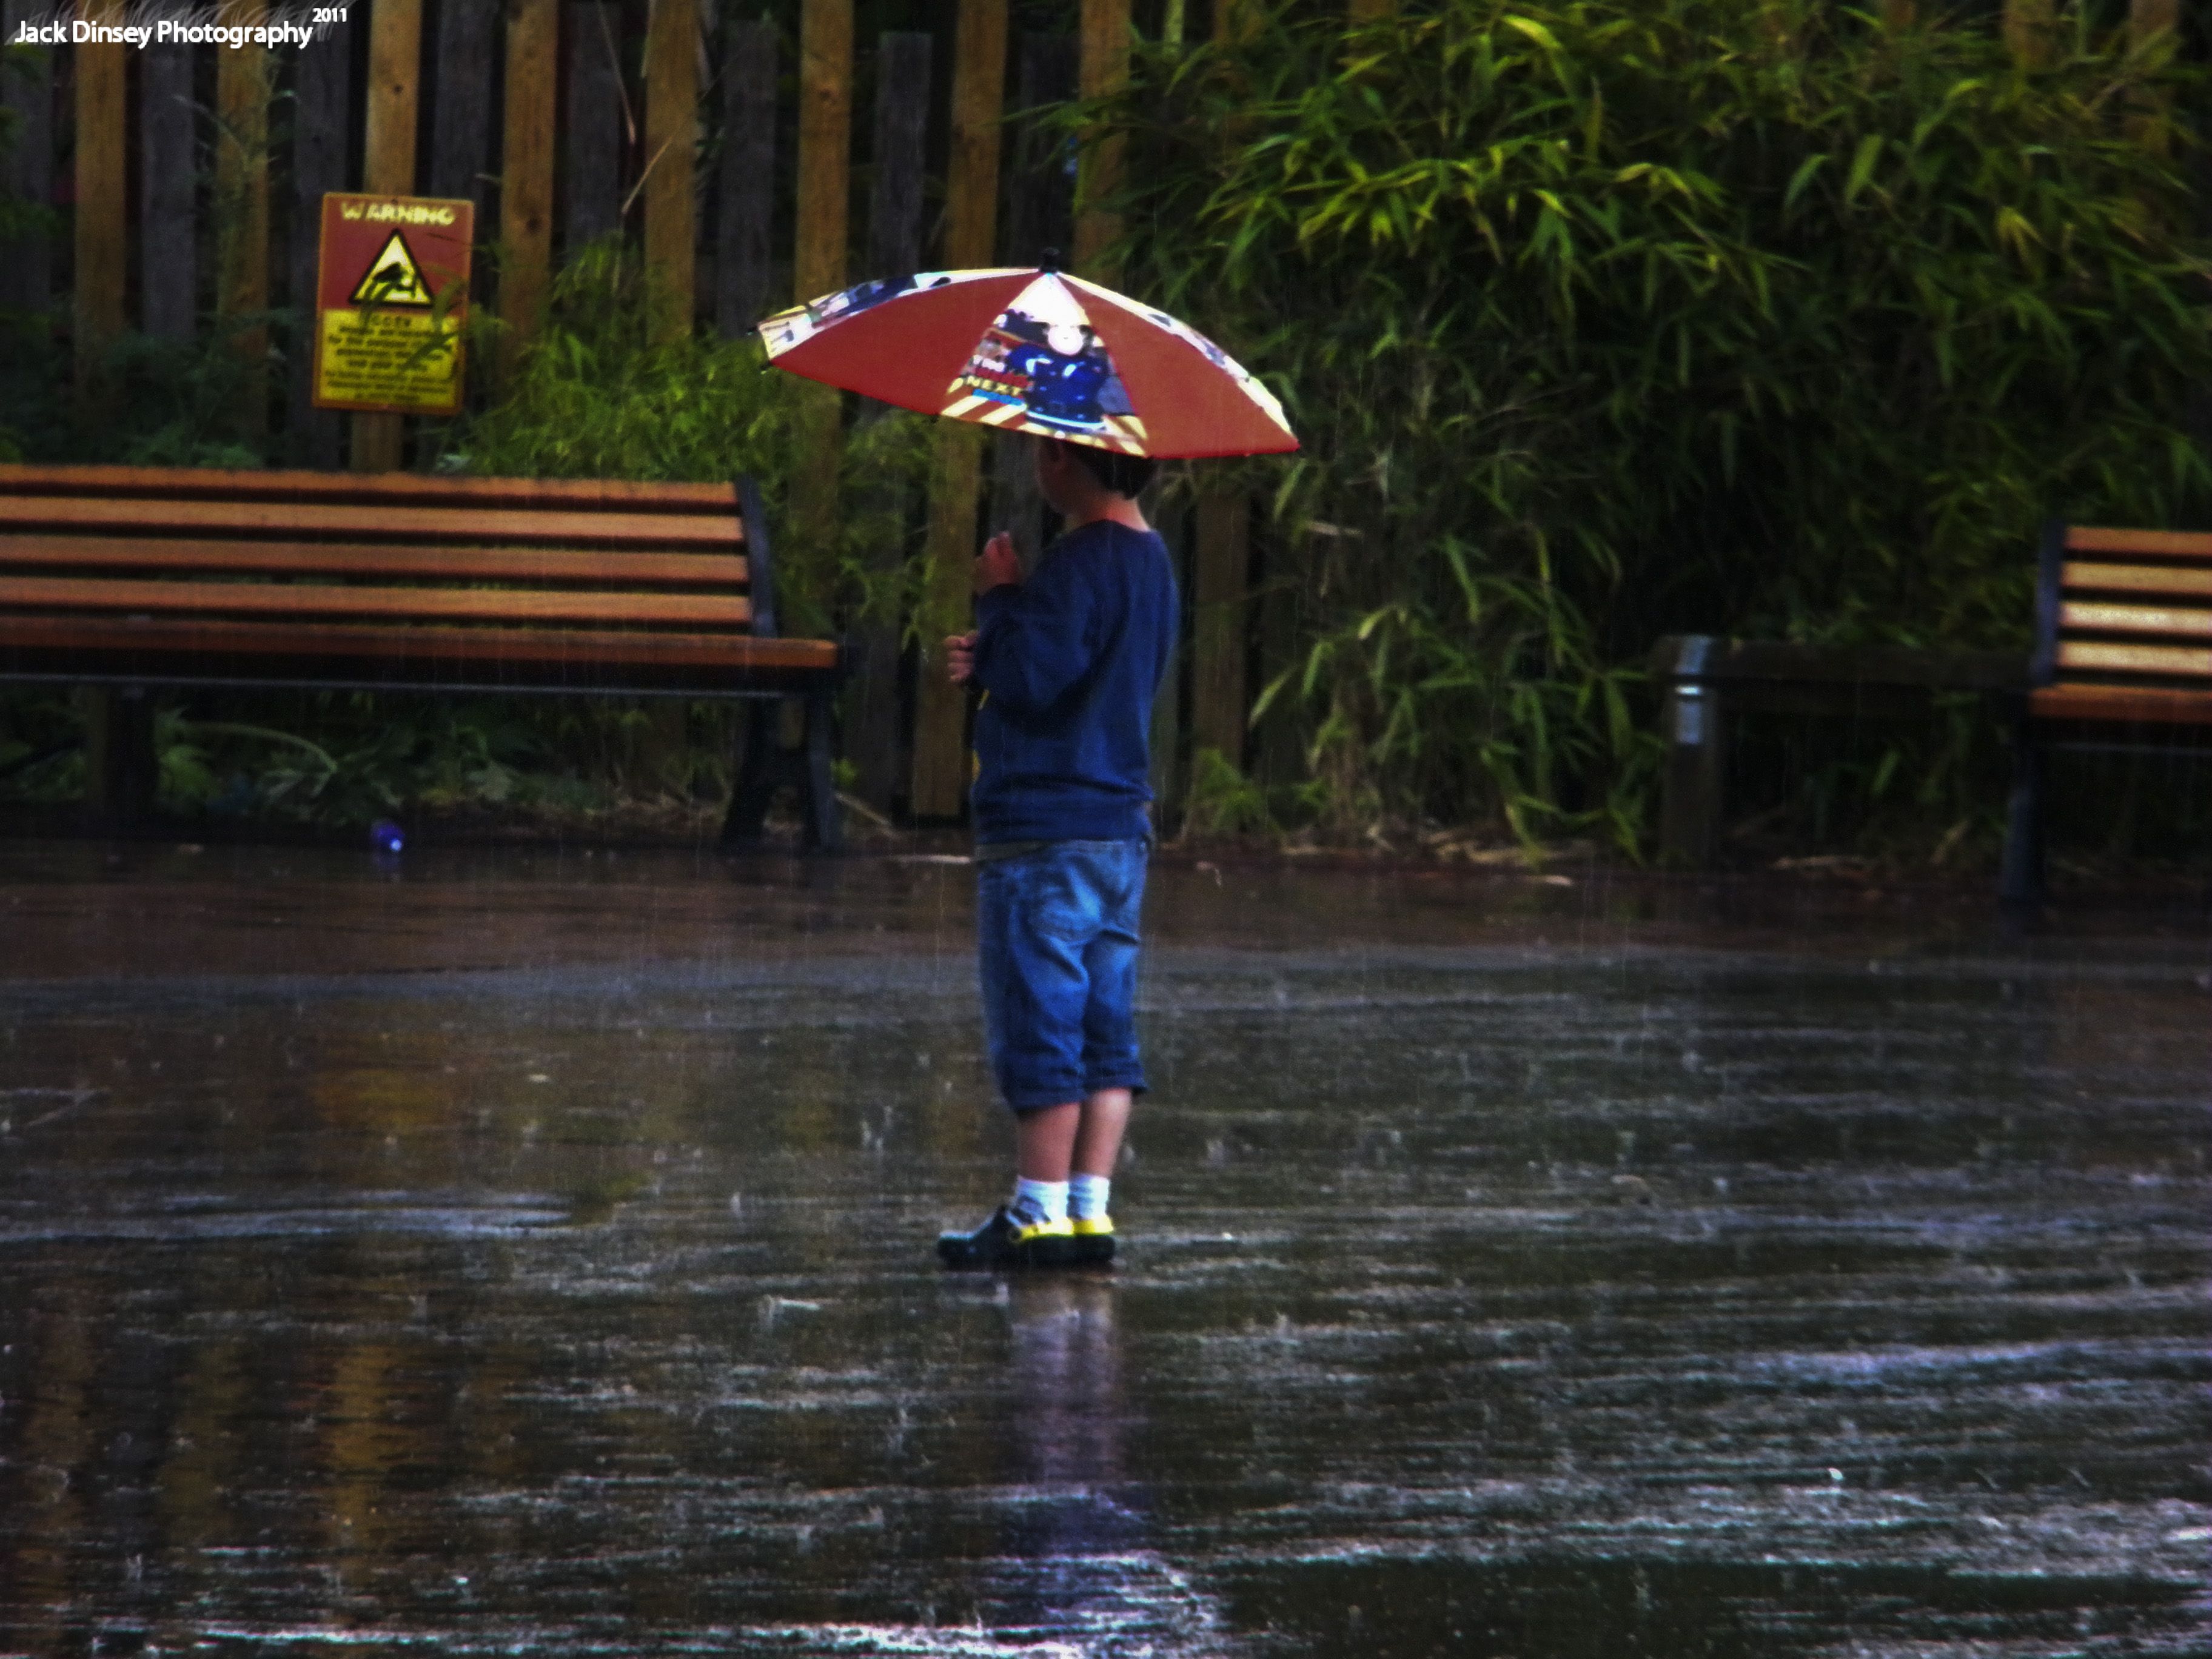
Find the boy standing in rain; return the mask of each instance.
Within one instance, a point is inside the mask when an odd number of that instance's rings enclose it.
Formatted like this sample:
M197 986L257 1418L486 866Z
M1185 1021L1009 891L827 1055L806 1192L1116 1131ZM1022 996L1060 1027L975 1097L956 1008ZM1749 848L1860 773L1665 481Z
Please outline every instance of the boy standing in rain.
M1171 653L1177 601L1170 556L1134 501L1155 469L1151 459L1046 438L1035 459L1039 489L1066 526L1025 581L1010 536L994 535L974 564L978 628L946 641L951 679L983 692L975 726L977 772L971 793L978 880L979 960L988 1047L997 1083L1016 1120L1015 1188L1007 1201L974 1231L940 1236L939 1259L955 1269L1105 1264L1115 1254L1109 1188L1134 1096L1146 1088L1133 1020L1139 912L1151 835L1148 738L1153 700Z

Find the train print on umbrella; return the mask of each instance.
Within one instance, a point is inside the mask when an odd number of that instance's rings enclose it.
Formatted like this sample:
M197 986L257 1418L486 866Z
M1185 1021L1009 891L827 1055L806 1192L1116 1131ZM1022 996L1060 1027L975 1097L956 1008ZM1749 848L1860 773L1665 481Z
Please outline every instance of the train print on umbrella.
M1144 427L1133 411L1111 358L1066 285L1048 274L1030 285L996 319L949 388L943 415L1131 453L1143 453Z

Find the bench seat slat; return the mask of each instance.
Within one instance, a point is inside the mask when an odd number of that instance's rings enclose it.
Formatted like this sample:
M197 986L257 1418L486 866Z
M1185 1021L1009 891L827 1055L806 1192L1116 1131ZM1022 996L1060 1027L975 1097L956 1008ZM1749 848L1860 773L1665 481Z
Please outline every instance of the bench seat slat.
M2177 647L2068 640L2060 641L2056 655L2058 669L2077 672L2136 674L2148 676L2212 678L2212 649L2197 650Z
M2039 718L2055 720L2129 721L2153 724L2212 724L2212 692L2136 687L2069 685L2039 689L2030 694L2030 711Z
M2064 532L2064 546L2070 550L2106 552L2212 562L2212 533L2177 532L2069 525Z
M680 512L734 515L739 505L732 483L683 483L349 473L290 470L249 471L0 463L0 495L123 496L204 500L532 507L548 506L584 511L609 508L649 513Z
M100 655L181 654L426 663L609 664L642 668L714 670L735 678L759 671L826 672L836 665L838 647L831 641L732 635L443 627L261 623L154 617L128 620L0 616L0 669L31 654L89 664Z
M2061 607L2060 625L2063 629L2160 635L2186 638L2212 637L2212 610L2094 602L2069 601Z
M273 541L158 540L122 537L30 535L0 538L0 570L27 567L106 570L137 569L447 579L455 580L715 586L742 588L749 580L749 565L744 555Z
M506 589L391 587L326 584L111 580L0 576L0 607L155 613L349 617L520 623L636 623L697 627L749 628L750 602L737 596Z
M433 542L657 546L729 550L743 545L738 521L726 516L612 512L599 514L464 507L364 506L272 501L183 501L0 495L0 531L136 532L151 536L252 533L288 536Z
M2094 591L2140 592L2165 596L2212 598L2212 567L2198 568L2184 566L2139 566L2070 561L2063 566L2062 586L2069 592Z

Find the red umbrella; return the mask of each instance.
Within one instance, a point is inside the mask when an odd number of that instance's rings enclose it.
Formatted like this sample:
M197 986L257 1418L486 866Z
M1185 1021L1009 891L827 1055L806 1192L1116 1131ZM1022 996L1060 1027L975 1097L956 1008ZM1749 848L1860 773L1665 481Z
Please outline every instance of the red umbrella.
M1085 280L1047 269L1018 268L923 273L859 285L771 317L758 325L771 362L781 368L902 408L1153 457L1212 457L1292 451L1298 446L1275 398L1218 347L1169 314Z

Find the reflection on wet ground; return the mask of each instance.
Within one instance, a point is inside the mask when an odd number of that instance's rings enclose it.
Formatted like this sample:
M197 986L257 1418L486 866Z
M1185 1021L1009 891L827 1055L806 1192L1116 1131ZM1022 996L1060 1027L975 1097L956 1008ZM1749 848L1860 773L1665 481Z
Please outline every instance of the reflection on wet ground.
M2008 939L1979 903L1673 884L1161 868L1146 1006L1156 1083L1115 1193L1127 1261L1112 1277L944 1277L927 1241L996 1200L1006 1142L983 1096L969 954L969 872L951 865L458 853L383 872L338 854L15 848L0 860L0 1653L396 1651L1135 1656L2202 1655L2208 1644L2206 1108L2212 1095L2212 961L2203 912L2093 916Z

